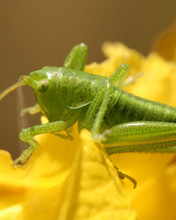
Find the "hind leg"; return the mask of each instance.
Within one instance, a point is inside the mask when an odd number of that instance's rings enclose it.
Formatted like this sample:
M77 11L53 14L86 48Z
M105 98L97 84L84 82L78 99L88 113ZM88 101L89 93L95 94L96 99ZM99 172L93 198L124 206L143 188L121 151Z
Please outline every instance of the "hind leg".
M105 146L105 149L109 155L116 153L128 152L163 153L176 153L176 123L160 122L152 122L148 121L144 122L140 121L139 122L135 122L120 124L115 126L110 129L110 133L106 136L106 140L102 142Z

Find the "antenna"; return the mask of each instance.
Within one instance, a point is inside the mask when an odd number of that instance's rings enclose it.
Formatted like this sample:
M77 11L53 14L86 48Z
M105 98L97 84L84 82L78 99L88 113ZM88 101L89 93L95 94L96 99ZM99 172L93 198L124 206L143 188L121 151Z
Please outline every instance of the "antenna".
M21 86L25 85L23 80L22 80L20 81L19 81L16 83L12 85L6 89L1 93L0 94L0 101L8 94L12 91Z

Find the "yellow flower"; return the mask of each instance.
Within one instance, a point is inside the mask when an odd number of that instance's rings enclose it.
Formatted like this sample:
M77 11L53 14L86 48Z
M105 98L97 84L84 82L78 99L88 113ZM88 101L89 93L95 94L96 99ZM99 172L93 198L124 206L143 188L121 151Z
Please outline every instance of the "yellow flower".
M118 179L115 169L100 145L95 145L92 141L89 132L83 131L79 135L75 126L73 133L74 141L65 140L50 134L41 135L35 136L40 145L40 147L23 167L13 168L10 156L6 151L0 151L0 219L4 220L11 219L15 220L26 219L75 220L117 219L132 220L137 218L136 211L132 208L134 207L137 211L139 218L143 220L148 219L176 219L176 212L174 209L176 202L176 166L174 162L175 154L136 154L132 153L110 156L113 163L123 172L131 176L137 180L138 184L137 189L132 189L132 185L129 181L125 180L125 188ZM136 81L134 85L128 86L127 90L132 93L150 99L166 103L174 106L176 102L176 75L175 71L176 67L175 63L167 62L155 53L150 54L147 58L119 43L112 44L108 43L103 45L103 50L108 59L99 64L95 63L86 66L85 71L101 75L110 76L117 67L122 63L128 63L130 67L130 75L135 75L142 72L142 76ZM133 207L132 207L129 195L132 197Z
M136 189L130 191L134 206L137 211L140 220L155 219L165 220L166 219L176 219L176 213L175 209L176 199L176 165L174 161L176 158L175 154L159 154L127 153L125 154L118 154L111 156L113 163L125 173L129 174L137 180L138 184ZM132 85L127 88L127 91L148 99L168 104L176 107L176 63L166 61L156 53L152 53L146 58L135 51L129 49L124 45L120 43L107 43L103 45L103 51L109 58L100 65L94 63L87 67L85 71L95 73L101 72L102 75L109 75L122 63L128 63L130 67L130 74L134 75L138 73L142 73L142 76Z

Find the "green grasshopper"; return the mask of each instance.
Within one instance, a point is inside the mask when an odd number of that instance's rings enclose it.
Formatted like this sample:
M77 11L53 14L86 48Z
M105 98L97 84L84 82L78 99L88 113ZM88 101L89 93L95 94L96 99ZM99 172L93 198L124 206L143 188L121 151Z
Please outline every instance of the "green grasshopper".
M28 143L29 147L22 153L20 157L15 160L15 164L20 163L25 163L30 156L38 147L38 143L34 140L34 136L45 133L51 133L57 135L61 131L66 131L68 138L72 138L69 129L78 121L78 130L87 129L91 132L93 140L97 142L101 142L105 145L105 149L109 155L124 152L176 153L176 108L160 103L147 100L133 95L120 89L127 74L129 69L127 64L122 64L109 78L88 73L83 71L86 62L87 54L87 46L82 43L73 48L66 59L62 67L45 67L41 69L30 73L28 77L27 75L22 76L20 81L10 87L0 94L0 100L10 92L20 86L27 85L31 86L34 90L37 102L35 106L24 109L22 114L28 113L33 114L40 112L49 119L49 123L30 127L22 130L19 136L21 140Z

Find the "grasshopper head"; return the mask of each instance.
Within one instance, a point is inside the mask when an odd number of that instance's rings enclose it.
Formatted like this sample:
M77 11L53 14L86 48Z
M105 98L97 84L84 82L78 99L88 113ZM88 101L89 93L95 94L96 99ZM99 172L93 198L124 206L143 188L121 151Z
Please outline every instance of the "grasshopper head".
M42 112L50 121L55 120L60 116L63 111L62 103L60 101L58 96L59 96L57 89L57 77L59 68L57 67L45 67L40 70L35 71L30 73L29 75L25 75L21 76L19 81L18 82L7 89L0 94L0 100L4 98L8 93L21 86L28 85L34 89L34 90L38 105L40 106Z
M57 90L58 85L57 84L57 79L59 67L45 67L40 70L35 71L30 73L29 76L24 76L23 79L24 83L32 87L34 90L38 105L40 106L43 115L45 115L49 120L50 121L57 120L63 111L62 103L61 102L59 98L59 94Z

